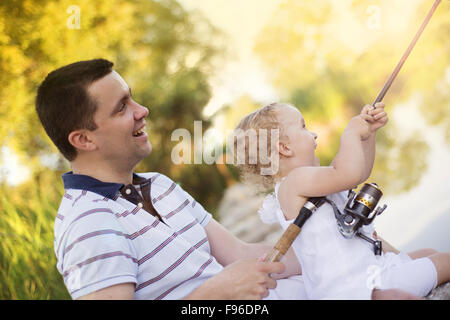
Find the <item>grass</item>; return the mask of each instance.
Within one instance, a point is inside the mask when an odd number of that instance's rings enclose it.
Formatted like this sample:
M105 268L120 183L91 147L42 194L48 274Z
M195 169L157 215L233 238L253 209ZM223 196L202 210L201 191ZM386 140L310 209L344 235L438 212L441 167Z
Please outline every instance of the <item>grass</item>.
M24 187L9 189L4 186L0 195L0 299L71 299L65 287L61 276L56 268L56 259L53 248L53 231L54 221L62 194L62 186L58 188L54 183L43 188L39 183L31 183Z

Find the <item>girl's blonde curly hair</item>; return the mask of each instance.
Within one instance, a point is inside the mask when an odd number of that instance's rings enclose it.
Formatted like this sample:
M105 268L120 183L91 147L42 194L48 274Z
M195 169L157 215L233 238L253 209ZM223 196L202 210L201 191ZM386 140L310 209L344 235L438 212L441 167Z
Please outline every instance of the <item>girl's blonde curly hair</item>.
M264 190L271 189L279 178L278 167L279 158L277 145L282 133L281 123L277 117L281 107L291 105L284 103L272 103L261 108L251 113L243 118L233 132L233 150L235 163L239 169L242 177L245 181L251 183ZM275 165L275 170L272 170Z

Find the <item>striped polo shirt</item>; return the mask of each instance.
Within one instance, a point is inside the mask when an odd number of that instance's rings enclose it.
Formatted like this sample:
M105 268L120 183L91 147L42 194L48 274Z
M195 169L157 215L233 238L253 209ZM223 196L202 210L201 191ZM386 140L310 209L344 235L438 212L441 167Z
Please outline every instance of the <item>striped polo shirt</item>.
M205 228L212 216L185 191L172 180L160 173L141 173L137 176L151 180L150 197L153 205L162 218L162 222L138 205L127 200L119 193L124 184L106 183L84 175L78 175L70 172L63 175L65 193L62 199L55 221L54 230L55 235L54 248L57 258L57 269L62 275L66 286L73 299L113 285L129 282L135 283L134 299L182 299L207 279L221 271L222 267L211 254ZM134 185L138 192L142 192L138 185Z

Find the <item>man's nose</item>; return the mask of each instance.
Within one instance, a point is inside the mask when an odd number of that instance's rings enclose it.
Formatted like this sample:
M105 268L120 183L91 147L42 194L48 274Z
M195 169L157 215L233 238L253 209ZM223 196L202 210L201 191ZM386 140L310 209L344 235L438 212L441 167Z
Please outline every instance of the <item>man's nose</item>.
M134 115L136 120L139 120L148 116L149 112L148 108L137 103L134 104L136 105Z

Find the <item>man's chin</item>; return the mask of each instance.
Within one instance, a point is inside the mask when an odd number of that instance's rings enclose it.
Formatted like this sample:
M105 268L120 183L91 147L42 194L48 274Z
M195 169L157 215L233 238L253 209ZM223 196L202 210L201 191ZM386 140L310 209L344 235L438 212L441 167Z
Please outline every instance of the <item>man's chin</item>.
M152 146L150 142L148 142L148 143L144 151L143 150L144 158L150 155L152 151Z
M149 143L148 143L144 146L140 146L138 150L135 150L135 161L136 159L138 163L150 155L152 151L152 145Z

